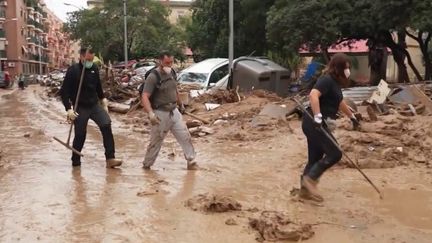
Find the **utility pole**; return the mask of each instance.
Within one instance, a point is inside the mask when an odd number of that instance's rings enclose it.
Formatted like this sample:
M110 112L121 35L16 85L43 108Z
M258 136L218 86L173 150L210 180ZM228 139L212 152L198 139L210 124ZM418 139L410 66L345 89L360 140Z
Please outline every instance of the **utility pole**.
M234 5L233 1L235 0L229 0L229 26L230 30L229 39L229 69L230 73L231 73L233 65L234 51L234 23L233 25L234 19Z
M126 0L123 0L124 14L124 49L125 65L125 69L129 68L128 67L128 56L127 39L127 9Z

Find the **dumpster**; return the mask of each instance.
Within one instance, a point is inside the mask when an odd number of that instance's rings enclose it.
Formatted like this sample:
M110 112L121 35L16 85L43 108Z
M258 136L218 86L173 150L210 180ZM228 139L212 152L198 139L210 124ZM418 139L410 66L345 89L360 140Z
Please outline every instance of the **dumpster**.
M290 77L290 71L283 67L264 57L240 57L234 61L233 66L232 88L236 89L238 85L240 91L249 91L259 89L271 91L282 97L286 97L289 91Z

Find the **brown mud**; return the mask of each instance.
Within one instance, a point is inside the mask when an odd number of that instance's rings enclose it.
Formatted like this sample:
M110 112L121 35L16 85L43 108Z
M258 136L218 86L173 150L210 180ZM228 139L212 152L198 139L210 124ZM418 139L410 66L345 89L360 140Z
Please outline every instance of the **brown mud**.
M395 243L430 243L432 238L432 181L430 161L431 118L422 116L407 119L394 115L379 117L377 122L363 122L363 132L351 131L349 121L341 121L336 136L340 143L351 144L346 148L349 155L358 160L389 161L392 165L366 166L365 172L384 193L382 201L357 171L342 164L328 171L320 181L319 188L325 199L321 207L290 195L291 188L299 186L299 176L307 158L306 144L298 119L293 119L287 123L272 123L269 129L260 130L249 125L252 118L269 99L254 96L241 103L230 103L208 113L215 120L227 113L236 113L241 119L228 118L226 125L212 126L217 133L192 139L198 152L197 161L202 169L195 171L188 171L180 148L171 135L167 137L160 155L152 171L144 171L141 166L148 138L145 115L140 112L124 115L112 115L117 155L126 161L120 169L106 169L100 133L93 122L89 123L82 167L78 169L71 168L70 151L52 139L53 135L66 141L68 128L64 116L65 111L59 101L45 96L41 88L31 86L23 91L0 91L0 201L0 242L216 242L256 242L257 231L250 226L250 219L258 220L256 225L261 226L267 221L261 217L264 211L283 212L285 219L279 222L295 222L300 228L288 228L288 232L311 232L303 230L302 225L310 225L313 236L298 241L312 243L343 242L364 243L372 242ZM242 205L242 210L210 214L192 210L184 205L187 200L206 193L210 195L229 196ZM233 136L241 139L223 139L235 131L244 135Z

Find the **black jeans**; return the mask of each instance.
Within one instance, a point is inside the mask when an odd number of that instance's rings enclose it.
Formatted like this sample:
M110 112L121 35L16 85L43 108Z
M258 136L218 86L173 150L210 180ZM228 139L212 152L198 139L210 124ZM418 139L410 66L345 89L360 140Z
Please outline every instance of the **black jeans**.
M304 169L303 175L306 175L315 180L319 179L320 176L328 169L341 160L342 156L342 152L333 143L319 128L315 127L314 122L305 114L303 118L302 128L305 135L306 135L308 147L308 162ZM334 141L336 141L329 130L325 127L323 128L332 136Z
M105 151L105 155L106 159L110 159L115 158L115 149L114 140L111 127L111 120L107 112L99 105L96 105L90 108L84 107L78 107L77 113L79 114L74 122L75 128L74 126L75 136L73 142L73 147L77 150L81 152L85 142L87 129L88 120L91 119L98 125L102 134ZM80 156L72 152L72 161L76 163L80 161Z

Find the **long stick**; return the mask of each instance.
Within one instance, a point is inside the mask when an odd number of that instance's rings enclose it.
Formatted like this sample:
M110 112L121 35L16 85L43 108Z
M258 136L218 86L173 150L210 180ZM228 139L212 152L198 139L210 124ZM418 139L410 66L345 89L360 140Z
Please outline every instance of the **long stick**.
M202 122L205 124L210 124L210 121L207 120L191 113L189 112L185 112L185 114Z
M78 151L71 146L70 145L70 141L73 125L74 127L74 121L72 121L70 126L68 136L66 144L59 139L55 137L53 138L57 141L74 152L75 153L80 156L83 157L83 154ZM77 94L73 108L74 112L78 111L77 110L79 99L81 92L82 85L84 77L85 69L84 65L83 68L81 72L80 80L78 89Z
M321 126L320 125L320 129L331 142L339 149L346 158L361 174L369 183L375 190L379 195L381 200L382 199L383 199L382 193L380 191L377 187L368 177L354 161L350 159L350 158L342 149L339 145L329 133ZM306 114L312 121L313 119L312 115L308 112L300 102L294 98L293 99L297 104L298 106L302 111L305 115Z
M83 65L83 68L81 72L80 80L78 90L76 99L74 105L73 109L75 113L77 110L78 104L81 91L84 75L85 71L85 67ZM71 124L69 131L67 142L68 146L70 144L70 140L73 126L74 126L74 121L72 121Z

